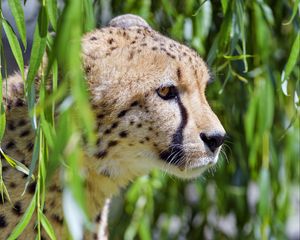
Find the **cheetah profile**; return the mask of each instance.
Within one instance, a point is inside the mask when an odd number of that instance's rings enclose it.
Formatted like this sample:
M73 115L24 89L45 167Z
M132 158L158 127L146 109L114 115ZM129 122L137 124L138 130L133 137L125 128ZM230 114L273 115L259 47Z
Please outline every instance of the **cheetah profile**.
M170 39L153 30L142 18L132 15L123 15L112 20L109 26L86 34L82 40L82 59L90 95L90 101L97 119L97 131L98 135L97 150L94 155L85 159L83 165L86 175L86 188L90 215L95 221L99 219L98 215L106 200L136 177L147 174L151 169L160 169L180 178L189 179L195 178L217 162L219 152L224 139L225 132L218 119L209 106L205 97L205 88L210 76L205 63L193 50ZM33 136L28 118L27 107L24 101L23 82L19 74L9 77L7 88L4 83L4 101L6 105L7 127L1 146L6 153L16 159L23 159L25 164L29 167L33 145ZM25 179L22 174L9 166L2 160L4 181L8 187L13 206L8 201L0 202L0 231L1 239L6 238L20 219L30 201L35 190L33 182L22 197ZM46 195L45 206L45 214L53 225L58 239L67 239L63 226L64 219L62 211L61 192L62 184L58 176L52 178ZM34 239L34 220L33 218L19 239ZM94 235L95 239L103 239L100 235Z

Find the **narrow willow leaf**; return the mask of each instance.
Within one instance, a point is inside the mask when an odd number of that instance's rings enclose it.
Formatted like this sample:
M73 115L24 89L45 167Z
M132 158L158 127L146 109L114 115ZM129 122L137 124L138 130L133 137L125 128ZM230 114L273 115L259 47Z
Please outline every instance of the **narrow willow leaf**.
M285 79L288 79L291 73L297 62L297 58L299 57L300 47L300 33L298 33L292 47L288 61L285 67Z
M2 149L1 147L0 149L0 153L8 163L10 165L17 170L27 175L29 175L29 170L25 165L9 156L5 154L3 150ZM32 174L32 179L34 179L34 177Z
M222 56L226 59L231 60L241 60L245 58L253 57L253 55L246 54L244 55L232 56L224 55Z
M223 15L225 15L227 10L228 4L228 0L221 0L222 9L223 13Z
M84 27L84 32L91 31L95 26L95 18L93 10L93 1L91 0L85 0L84 2L83 0L84 8L84 19L85 23L83 27Z
M27 184L28 184L33 175L33 173L35 169L37 162L39 158L40 141L40 127L37 128L35 139L33 151L31 162L29 168L29 172L27 180Z
M9 5L17 27L21 39L24 47L26 50L27 45L26 36L26 29L24 17L24 13L20 0L8 0Z
M0 116L0 143L2 139L5 132L6 120L5 110L2 101L1 104L0 109L1 107Z
M2 173L0 173L0 194L1 196L0 201L4 202L5 200L6 198L10 204L11 202L12 204L10 197L10 196L7 189L5 185L2 177ZM0 162L0 167L2 170L1 160Z
M14 240L18 238L30 221L34 212L36 205L36 197L33 197L30 203L22 217L20 221L13 230L9 237L8 236L7 240Z
M6 20L2 19L2 24L5 32L11 49L18 66L20 71L23 78L24 80L24 64L21 47L20 46L17 38L12 28Z
M300 0L296 0L293 4L294 5L293 8L292 16L291 16L290 20L289 20L285 23L283 23L283 25L287 25L291 23L292 23L292 22L296 15L299 7L300 1Z
M35 102L35 91L34 80L35 76L37 73L43 57L45 51L46 45L48 26L48 18L46 12L46 10L44 6L42 6L39 14L38 21L38 22L35 28L34 36L33 40L33 44L31 52L30 62L28 72L26 83L26 93L28 94L27 99L28 97L28 105L30 113L33 114L34 112L33 110ZM36 129L36 120L34 115L33 118L33 125Z
M57 29L57 0L46 0L47 13L52 27L53 27L54 31L58 30Z
M51 224L41 210L39 210L39 212L41 219L41 223L44 229L50 238L51 240L55 240L58 238L56 238L54 230Z

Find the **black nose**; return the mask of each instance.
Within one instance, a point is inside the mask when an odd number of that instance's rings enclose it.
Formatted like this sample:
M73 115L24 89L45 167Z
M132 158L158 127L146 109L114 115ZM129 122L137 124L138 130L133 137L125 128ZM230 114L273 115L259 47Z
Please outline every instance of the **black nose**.
M225 135L223 134L213 134L209 135L205 133L200 133L200 137L210 150L213 152L219 147L223 144L225 137Z

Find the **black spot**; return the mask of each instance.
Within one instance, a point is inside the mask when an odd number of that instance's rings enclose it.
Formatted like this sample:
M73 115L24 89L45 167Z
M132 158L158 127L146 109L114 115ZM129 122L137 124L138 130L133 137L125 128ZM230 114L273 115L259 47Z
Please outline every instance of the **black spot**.
M24 101L22 99L18 98L15 104L16 107L23 107L24 105Z
M136 101L132 102L133 103L129 106L133 107L138 105L140 103L137 101Z
M157 50L157 47L152 47L152 50L155 51Z
M10 182L9 186L12 188L15 188L16 187L16 183L14 182Z
M5 216L2 214L0 214L0 228L3 228L7 227L8 224L7 224Z
M93 233L93 239L96 240L98 239L98 237L97 233Z
M91 67L90 66L86 66L85 68L85 72L88 73L91 71Z
M105 115L100 113L100 114L97 115L98 120L99 119L103 119Z
M33 194L35 193L36 187L36 182L33 182L29 184L27 188L28 193Z
M128 135L128 131L124 130L126 131L121 131L119 134L120 137L122 138L126 138Z
M148 130L151 131L154 129L151 127L149 127Z
M137 123L137 128L141 128L142 126L142 124L140 122L138 125Z
M22 202L18 201L13 205L12 211L14 211L12 212L19 216L22 214L22 208L21 203Z
M4 172L8 170L8 167L6 166L2 166L2 172Z
M109 141L108 146L108 147L112 147L117 145L118 143L118 141L114 140L113 141Z
M15 147L15 143L12 141L11 141L7 143L5 147L7 149L11 149Z
M105 133L106 135L111 133L111 129L107 129L104 131L104 135Z
M178 66L177 71L177 75L179 82L181 79L181 74L182 76L180 68Z
M100 151L94 155L96 158L102 158L106 156L107 155L107 151L106 150L102 150Z
M140 141L139 142L139 143L144 144L144 141L142 140Z
M23 130L25 131L21 132L20 137L25 137L29 135L30 133L31 132L27 129L28 130Z
M100 223L101 219L101 213L100 213L96 216L95 221L96 223Z
M148 141L151 139L149 137L145 137L145 140Z
M92 41L94 41L98 39L94 36L93 36L89 39Z
M137 42L135 40L131 42L131 44L135 44Z
M15 126L13 121L10 121L9 123L8 121L7 128L12 131L15 130Z
M26 120L22 119L18 122L18 126L21 127L27 124Z
M49 188L49 191L54 192L56 192L61 193L62 191L62 190L59 186L55 185L51 185Z
M130 121L130 125L133 125L134 123L134 121Z
M124 110L120 112L117 117L120 118L124 116L126 115L124 114L126 114L128 110Z
M109 44L112 44L114 41L113 37L112 39L111 37L108 41Z
M111 127L112 129L117 128L119 123L118 122L114 122Z
M63 224L63 218L56 214L52 214L51 217L52 219L61 225Z
M31 142L30 142L26 145L26 149L30 152L33 150L34 144Z

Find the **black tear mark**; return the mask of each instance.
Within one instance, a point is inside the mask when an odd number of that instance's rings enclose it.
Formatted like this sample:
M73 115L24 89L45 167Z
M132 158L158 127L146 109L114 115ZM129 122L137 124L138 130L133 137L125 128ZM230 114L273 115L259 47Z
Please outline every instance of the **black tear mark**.
M160 158L165 161L172 164L177 165L182 165L181 159L182 160L184 156L184 150L182 146L183 140L183 131L187 123L188 118L188 114L186 109L183 104L178 94L176 100L178 104L180 111L181 116L181 120L180 124L172 138L172 140L168 150L164 151L160 154Z

